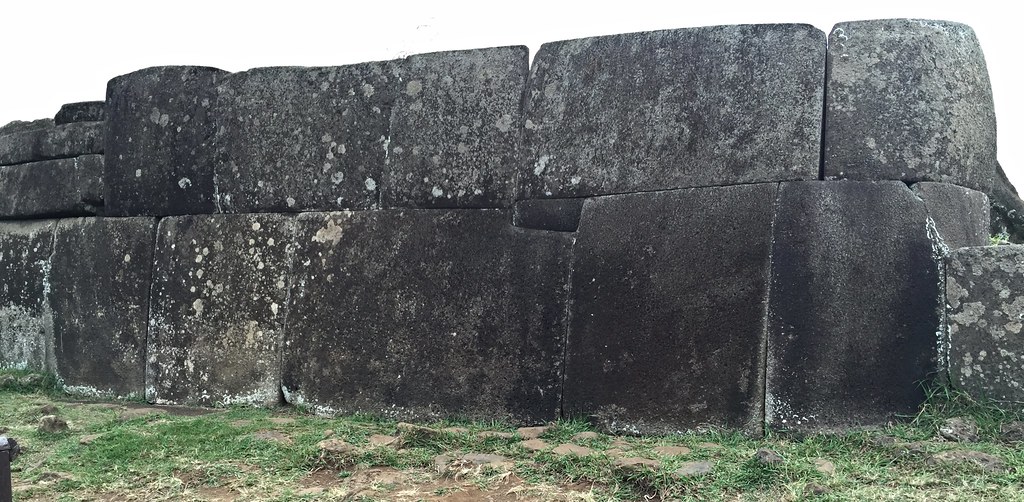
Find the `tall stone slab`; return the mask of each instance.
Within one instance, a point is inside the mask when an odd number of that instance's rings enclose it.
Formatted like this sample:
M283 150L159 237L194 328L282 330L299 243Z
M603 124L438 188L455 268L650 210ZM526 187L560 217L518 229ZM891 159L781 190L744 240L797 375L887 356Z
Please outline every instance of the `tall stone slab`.
M289 216L273 214L250 214L246 215L206 215L165 218L160 221L157 234L147 357L146 392L148 401L160 404L235 404L274 405L279 403L280 387L281 338L285 325L294 220Z
M145 382L145 357L155 220L151 218L79 218L59 220L56 228L48 300L53 310L56 372L68 389L78 394L143 398Z
M951 184L928 182L915 183L912 188L915 194L925 202L926 208L944 245L951 249L973 246L984 246L989 244L990 232L990 203L988 197L982 192Z
M402 73L403 84L398 95L393 114L382 203L383 207L433 207L437 208L504 207L511 203L516 175L516 155L521 132L521 101L529 67L528 48L523 46L414 55L408 58Z
M0 165L13 165L45 160L75 157L80 155L99 154L104 153L104 128L102 122L81 122L36 129L29 129L0 136Z
M28 369L38 371L53 371L53 317L46 296L50 287L50 260L53 248L54 220L38 220L26 222L0 222L0 317L0 368Z
M965 248L953 251L946 262L946 293L949 355L948 359L950 379L953 385L966 391L975 398L1024 403L1024 288L1024 245Z
M210 213L216 211L212 139L218 127L212 119L210 111L216 99L215 86L229 73L213 68L185 66L149 67L108 81L106 98L105 195L107 214L115 216L166 215ZM266 146L254 141L249 147L258 150Z
M811 26L778 24L705 27L597 37L544 44L535 57L525 96L524 135L519 198L588 196L665 189L818 178L825 50L825 34Z
M389 136L391 109L397 93L400 61L386 61L334 67L283 67L259 68L235 74L223 81L218 88L217 178L219 207L225 212L283 212L321 210L365 209L377 206Z
M104 159L102 155L84 155L79 157L27 163L11 166L0 166L0 219L17 219L47 217L91 215L103 210L103 189L102 184Z
M540 423L558 418L560 371L566 323L565 301L571 236L564 233L522 230L511 226L502 210L396 210L365 212L305 213L298 217L297 250L282 383L289 403L303 403L324 412L364 412L402 418L472 417L482 419L504 419L520 423Z
M952 183L985 192L991 187L996 161L996 124L990 83L984 57L973 30L965 25L945 21L890 19L839 23L831 31L828 47L828 75L824 141L824 179L928 181Z
M770 428L814 431L886 424L900 414L914 414L924 399L923 385L936 375L937 334L940 330L940 244L931 240L926 206L901 182L808 182L782 184L773 248L765 419Z
M566 415L589 417L605 430L623 433L665 434L710 425L740 428L752 432L761 430L766 305L774 208L778 184L771 183L601 197L586 200L574 250L570 311L571 321L567 351L563 406Z

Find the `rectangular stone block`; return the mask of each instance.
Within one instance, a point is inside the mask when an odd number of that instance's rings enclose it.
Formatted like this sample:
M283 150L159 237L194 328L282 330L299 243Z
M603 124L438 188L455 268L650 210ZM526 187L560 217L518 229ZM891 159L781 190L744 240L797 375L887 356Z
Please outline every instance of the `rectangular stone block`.
M145 394L145 357L155 222L153 218L79 218L59 220L55 233L48 300L53 310L56 372L68 390L78 394L139 398Z
M281 337L286 324L289 271L291 266L294 222L290 216L272 214L182 216L162 219L157 232L147 359L147 400L160 404L233 404L276 405L280 400Z
M13 133L53 127L55 124L53 120L54 119L46 118L29 121L16 120L8 123L6 125L0 126L0 136L4 136Z
M941 249L931 237L925 205L902 182L807 182L782 184L773 245L765 417L768 428L812 431L883 425L901 415L914 415L925 397L922 385L934 377L937 370L937 334L940 330Z
M1007 245L965 248L953 251L946 262L946 300L949 376L953 385L964 390L977 399L992 399L1005 402L1024 403L1024 335L1021 331L1024 324L1024 245Z
M516 46L414 55L406 60L402 73L403 85L398 94L391 120L391 129L382 195L384 207L458 208L463 207L506 207L511 203L517 168L517 149L521 132L521 101L529 68L528 47Z
M83 155L104 153L104 127L102 122L79 122L38 129L29 129L0 136L0 165L13 165L52 159L68 158Z
M105 105L105 101L90 101L71 103L62 105L60 109L53 119L55 124L59 125L69 123L79 122L102 121L106 120Z
M53 315L46 298L47 292L50 288L50 259L53 247L55 220L37 220L25 222L0 222L0 317L0 368L27 369L37 371L52 371L54 366L53 343Z
M217 122L219 127L216 139L219 160L217 165L218 207L225 212L241 212L335 210L352 208L365 209L377 206L389 135L391 108L397 92L399 60L334 67L285 67L259 68L235 74L224 80L218 87Z
M540 423L558 418L559 401L571 238L568 234L528 231L511 226L502 210L421 210L321 213L304 213L298 217L297 249L283 375L286 399L293 404L303 403L324 412L364 412L400 418L464 417L508 420L519 423Z
M778 184L771 183L600 197L586 200L574 250L570 311L571 323L567 352L563 410L570 416L587 416L603 429L623 433L666 434L711 425L760 432L763 400L763 359L773 217Z
M928 181L951 183L986 192L991 185L996 163L996 124L990 83L984 56L972 29L966 25L944 21L904 19L885 19L838 23L829 35L824 144L824 179Z
M10 219L85 215L96 214L103 207L103 193L102 182L104 157L100 155L84 155L79 157L27 163L11 166L0 166L0 219Z
M520 198L571 197L679 188L818 178L825 60L825 36L810 25L775 24L704 27L596 37L543 44L535 58L525 97L524 143L520 171Z
M988 197L982 192L947 183L922 182L913 185L912 189L916 196L923 200L929 215L934 223L936 231L946 247L950 249L973 246L984 246L989 244L990 232L990 203Z

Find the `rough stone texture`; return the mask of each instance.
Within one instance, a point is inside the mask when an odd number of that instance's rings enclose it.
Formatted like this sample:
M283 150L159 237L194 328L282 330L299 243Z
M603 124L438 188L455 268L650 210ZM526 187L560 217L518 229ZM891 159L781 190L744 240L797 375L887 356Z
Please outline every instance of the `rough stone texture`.
M415 55L407 59L393 115L382 203L383 207L432 207L443 208L508 206L512 199L516 170L517 149L521 132L521 100L529 68L528 47L517 46Z
M284 67L258 68L232 75L219 86L217 112L220 129L217 135L219 206L224 212L303 211L377 207L388 141L391 109L397 93L399 62L387 61L335 67Z
M1019 244L1024 243L1024 202L1020 197L998 162L991 190L988 194L991 206L990 211L990 231L992 235L1004 234L1010 242Z
M282 334L285 326L294 221L290 216L269 214L172 217L160 220L157 236L147 359L147 399L158 404L225 404L238 403L273 405L279 402L280 355ZM324 294L335 295L339 292L321 284Z
M620 433L670 433L709 424L759 431L762 402L764 332L773 210L778 184L759 184L601 197L586 201L574 251L570 311L571 323L567 353L563 409L570 416L589 416L605 431Z
M889 19L840 23L831 30L828 46L828 78L825 118L824 175L828 179L928 181L947 182L986 192L991 185L996 161L996 124L990 84L984 57L973 30L965 25L944 21Z
M86 155L72 158L43 161L9 166L0 166L0 219L25 218L36 218L44 216L70 216L96 214L103 206L102 180L104 156L100 155Z
M525 97L524 145L520 176L520 197L568 197L689 187L786 180L817 179L820 153L821 105L823 98L824 34L812 26L775 24L706 27L597 37L544 44L536 55Z
M990 205L988 197L982 192L946 183L923 182L913 185L913 192L924 201L929 215L935 223L935 228L945 245L951 249L963 247L989 245L990 232Z
M53 316L45 297L49 287L50 261L55 223L53 219L27 222L0 222L0 317L0 368L28 369L38 371L53 371Z
M949 347L949 371L951 382L977 398L989 398L1003 401L1024 402L1024 288L1024 245L965 248L952 252L948 259L946 269L946 294Z
M63 105L53 119L55 124L63 124L77 122L104 121L106 118L104 101L90 101L65 104Z
M513 224L520 227L541 230L546 230L568 232L575 232L579 227L582 209L585 199L581 198L573 198L569 199L536 199L517 201L513 207Z
M824 430L884 424L898 414L914 414L925 397L920 384L935 374L937 333L940 329L940 284L939 245L930 239L925 206L902 182L806 182L782 184L773 248L767 367L766 423L774 429Z
M46 128L25 130L0 136L0 165L12 165L45 160L65 158L91 154L100 154L104 152L104 128L102 122L82 122L55 126Z
M53 127L55 124L53 120L49 118L44 118L31 121L23 121L17 120L10 122L4 126L0 126L0 136L26 131Z
M228 73L214 68L184 66L150 67L108 81L106 101L107 120L105 178L107 214L119 216L211 213L216 210L212 138L218 129L209 112L216 99L215 85ZM257 150L272 147L252 139L248 147Z
M153 218L82 218L59 220L56 230L48 298L53 310L56 370L64 385L81 394L143 397L145 381L145 354L155 222Z
M566 322L565 302L571 235L530 231L511 227L505 211L483 210L397 210L366 212L310 213L299 215L295 269L285 355L284 385L286 398L293 403L306 403L324 412L367 412L405 418L452 416L498 419L530 424L556 419L559 406L560 368Z

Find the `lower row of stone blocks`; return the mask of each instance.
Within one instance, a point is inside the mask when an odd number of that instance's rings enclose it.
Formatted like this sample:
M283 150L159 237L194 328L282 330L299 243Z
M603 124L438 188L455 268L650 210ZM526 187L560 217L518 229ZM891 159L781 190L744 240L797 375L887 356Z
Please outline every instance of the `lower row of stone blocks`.
M320 213L208 215L161 218L93 218L0 223L0 271L6 280L0 298L0 364L55 371L72 390L119 396L142 395L156 403L273 405L284 400L326 412L365 412L405 418L460 417L539 422L563 416L588 416L608 431L664 433L712 424L756 431L763 427L818 429L880 423L916 409L923 397L921 385L939 370L936 333L942 329L942 236L955 236L960 246L986 243L987 199L969 189L922 184L909 189L902 182L792 182L678 190L597 197L578 205L553 200L554 211L526 211L516 223L572 229L561 209L581 216L576 232L532 230L511 225L503 210L388 210ZM945 219L943 211L968 217Z

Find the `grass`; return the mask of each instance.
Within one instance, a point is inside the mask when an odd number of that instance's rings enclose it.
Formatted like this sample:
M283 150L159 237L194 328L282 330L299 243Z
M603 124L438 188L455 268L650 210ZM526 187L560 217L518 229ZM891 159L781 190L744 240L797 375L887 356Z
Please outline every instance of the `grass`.
M519 444L520 437L479 439L475 433L485 430L514 431L506 424L445 422L430 425L436 429L456 425L468 432L406 433L402 447L368 445L373 434L397 434L397 423L368 416L321 418L290 409L274 410L231 408L197 416L124 413L139 404L84 403L68 400L49 377L22 383L25 374L15 374L13 381L0 374L0 424L26 448L15 464L16 500L205 500L219 498L249 500L433 500L462 495L461 501L488 496L506 500L1024 500L1024 447L1000 441L1000 426L1022 416L943 387L934 389L920 413L905 422L877 430L798 436L772 432L760 439L725 430L661 437L615 437L603 435L575 442L596 452L584 457L529 452ZM434 458L442 453L455 457L469 452L501 454L515 463L511 469L469 466L440 476L434 470ZM967 449L997 455L1008 469L990 472L970 463L937 464L929 460L934 453ZM980 443L960 444L937 440L936 431L946 418L968 416L979 425ZM573 435L592 429L583 421L559 421L541 437L551 445L573 442ZM49 434L36 430L41 406L54 405L71 426L68 432ZM659 460L661 465L651 470L618 468L612 448L628 450L627 455ZM357 448L348 454L326 455L317 444L327 437L344 440ZM712 473L692 478L672 474L689 462L711 461ZM685 445L692 451L676 457L658 456L656 446ZM776 466L753 459L762 448L776 452L785 460ZM834 474L818 470L815 461L834 464ZM284 443L255 436L272 430Z

